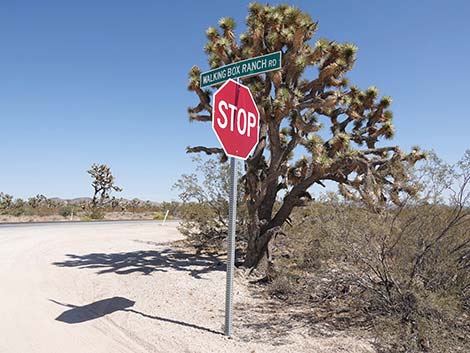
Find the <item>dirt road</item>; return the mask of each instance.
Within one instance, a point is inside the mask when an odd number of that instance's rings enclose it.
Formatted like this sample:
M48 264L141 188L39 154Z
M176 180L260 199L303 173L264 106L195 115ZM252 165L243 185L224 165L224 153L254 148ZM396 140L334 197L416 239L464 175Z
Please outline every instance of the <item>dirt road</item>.
M11 226L0 226L0 353L49 353L188 352L372 352L370 345L352 337L311 338L294 329L282 340L269 339L269 330L263 324L258 327L245 324L261 304L252 299L243 285L236 285L235 339L228 339L221 334L224 312L225 267L218 258L199 257L171 247L168 243L181 238L174 224L160 225L154 222L124 222L120 223L90 223Z

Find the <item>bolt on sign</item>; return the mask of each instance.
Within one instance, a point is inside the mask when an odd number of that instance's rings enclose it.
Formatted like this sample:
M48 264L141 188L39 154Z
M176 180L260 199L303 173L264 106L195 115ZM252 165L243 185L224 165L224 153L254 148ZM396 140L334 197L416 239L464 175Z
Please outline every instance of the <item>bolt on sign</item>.
M245 77L279 69L281 68L281 53L279 50L278 52L272 53L266 55L248 59L226 65L221 67L201 74L200 77L200 87L203 88L209 86L215 85L230 79Z

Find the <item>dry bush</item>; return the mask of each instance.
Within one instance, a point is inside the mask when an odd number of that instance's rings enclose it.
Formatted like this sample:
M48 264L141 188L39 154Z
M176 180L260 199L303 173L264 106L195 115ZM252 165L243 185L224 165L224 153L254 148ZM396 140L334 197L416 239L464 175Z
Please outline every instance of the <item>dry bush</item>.
M204 159L198 156L192 159L197 165L195 173L182 175L173 188L180 192L179 196L183 202L179 209L181 220L179 229L189 243L200 251L204 249L222 249L225 244L228 228L229 170L229 166L213 158ZM237 235L238 246L243 241L246 230L246 207L242 200L243 189L238 184ZM240 169L237 177L241 177Z
M85 219L96 220L103 220L105 215L104 210L98 207L91 207L85 214Z
M49 216L58 214L60 209L64 204L56 200L46 198L45 196L40 194L30 198L26 201L20 198L13 199L13 196L0 192L0 214L13 216L17 217L22 216Z
M227 233L227 222L210 205L191 202L189 203L185 203L182 209L182 220L179 227L180 232L186 237L186 241L191 245L195 247L198 251L214 249L222 249Z
M454 168L446 165L432 155L429 163L415 173L416 182L422 184L420 198L407 200L399 207L389 207L379 214L352 202L345 202L336 197L330 197L300 210L293 215L293 227L284 229L292 236L278 239L275 250L278 272L269 289L271 294L294 303L308 303L318 309L315 321L323 319L337 328L343 328L358 325L369 328L375 333L378 350L385 352L470 352L470 204L470 150L465 156Z

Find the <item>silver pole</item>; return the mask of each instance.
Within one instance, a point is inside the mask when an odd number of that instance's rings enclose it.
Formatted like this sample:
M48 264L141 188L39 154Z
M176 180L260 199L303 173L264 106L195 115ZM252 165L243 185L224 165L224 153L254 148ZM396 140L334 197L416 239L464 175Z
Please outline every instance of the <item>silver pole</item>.
M229 205L229 214L228 235L227 258L226 292L225 315L225 335L230 337L232 334L233 298L233 281L234 273L235 251L235 240L236 222L237 190L236 167L236 160L234 157L230 157L230 182Z

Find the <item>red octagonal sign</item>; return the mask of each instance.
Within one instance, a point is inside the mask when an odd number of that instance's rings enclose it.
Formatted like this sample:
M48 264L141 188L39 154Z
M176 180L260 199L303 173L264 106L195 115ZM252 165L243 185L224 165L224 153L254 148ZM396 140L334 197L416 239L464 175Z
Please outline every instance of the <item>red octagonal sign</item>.
M229 79L214 93L213 102L212 125L213 129L221 144L225 152L228 156L246 159L258 143L259 139L259 112L249 89L245 86Z

